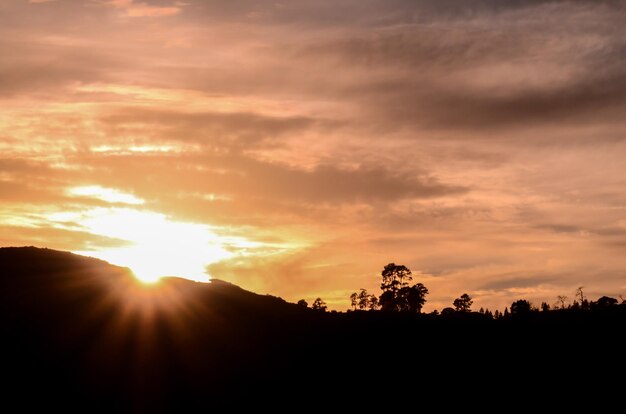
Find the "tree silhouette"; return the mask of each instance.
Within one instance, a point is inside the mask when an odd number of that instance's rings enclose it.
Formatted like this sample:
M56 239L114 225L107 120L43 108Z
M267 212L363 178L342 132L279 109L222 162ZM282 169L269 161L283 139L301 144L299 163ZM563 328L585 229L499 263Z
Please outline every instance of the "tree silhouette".
M565 301L567 300L567 296L561 295L560 294L557 298L558 303L562 304L561 305L561 309L565 309Z
M576 297L578 297L580 301L581 306L585 300L584 294L583 291L583 286L579 286L576 291Z
M602 296L594 303L597 307L604 308L612 306L617 304L618 300L614 298L606 296Z
M550 305L546 302L542 302L541 305L541 309L543 312L547 312L550 311Z
M357 305L358 309L363 310L367 309L368 307L370 297L366 289L361 288L357 298Z
M464 293L458 298L453 301L453 307L454 305L456 311L459 312L469 312L471 308L473 301L470 296L466 293Z
M420 313L423 306L426 301L425 296L429 293L427 288L421 283L418 283L413 286L406 286L400 289L396 298L396 302L398 310L414 313Z
M351 305L353 308L353 310L356 310L357 305L358 295L356 292L353 292L350 296Z
M412 271L403 265L397 265L394 263L390 263L385 266L382 272L382 278L381 289L383 292L390 291L396 292L409 284L407 283L412 280Z
M530 313L531 309L531 303L526 300L521 299L512 303L511 308L511 315L524 315Z
M403 265L397 265L393 262L385 266L381 274L382 276L381 290L383 291L380 297L379 302L383 311L403 311L419 313L425 302L426 302L425 295L428 294L428 290L423 284L418 283L413 286L409 287L408 282L412 280L412 271Z
M316 298L312 305L312 309L323 312L325 312L327 309L326 303L320 298L318 298L320 297Z
M395 311L400 309L398 298L400 289L408 285L408 281L412 280L412 271L403 265L397 265L394 263L390 263L386 265L381 273L382 278L381 287L382 292L379 301L383 311Z
M305 299L302 299L298 301L297 304L299 306L306 308L308 307L308 304Z
M368 305L368 309L373 310L379 309L377 308L379 307L378 298L374 295L370 295L369 298Z

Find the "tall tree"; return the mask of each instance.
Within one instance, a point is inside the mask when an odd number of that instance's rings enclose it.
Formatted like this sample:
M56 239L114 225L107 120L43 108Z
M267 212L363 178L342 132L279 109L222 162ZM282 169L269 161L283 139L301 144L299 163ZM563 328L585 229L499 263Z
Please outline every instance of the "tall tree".
M298 301L297 304L299 306L306 308L308 307L308 304L305 299L302 299Z
M561 304L561 309L565 309L566 308L565 303L566 299L567 301L567 296L562 295L558 295L560 296L557 296L557 302Z
M414 313L420 313L423 306L426 301L425 297L429 292L427 288L421 283L418 283L410 287L408 286L401 288L396 299L398 310Z
M456 311L459 312L469 312L471 308L471 306L473 302L472 298L466 293L464 293L458 298L453 301L453 307L454 305Z
M384 292L388 291L397 292L403 287L408 286L408 282L412 280L412 273L410 269L403 265L397 265L394 263L390 263L385 266L382 272L382 277L381 290Z
M585 300L583 289L583 286L579 286L576 291L576 297L579 298L580 302L581 306Z
M373 294L369 296L368 305L368 309L373 310L379 309L377 308L379 307L378 298L374 295Z
M521 299L516 301L512 303L511 308L511 315L524 315L530 313L530 312L532 308L530 303L526 300Z
M327 308L326 304L320 297L316 298L312 305L312 309L323 312L325 312Z
M408 282L412 280L412 271L403 265L397 265L394 263L389 263L383 270L381 274L382 278L381 289L383 291L380 297L379 303L384 311L406 311L419 313L426 300L425 297L429 290L422 284L418 283L410 288Z
M357 305L358 295L356 292L354 292L350 295L351 305L353 308L353 310L356 310Z
M358 309L363 310L367 309L369 300L369 295L366 289L361 288L357 298L357 305Z

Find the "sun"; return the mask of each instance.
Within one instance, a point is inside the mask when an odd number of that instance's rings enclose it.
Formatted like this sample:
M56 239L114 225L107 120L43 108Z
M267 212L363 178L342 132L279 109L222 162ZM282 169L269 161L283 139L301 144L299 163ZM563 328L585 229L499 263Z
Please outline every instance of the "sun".
M198 281L207 282L210 278L206 271L207 265L233 257L239 243L249 246L250 242L243 239L221 236L215 233L211 227L206 225L172 220L163 214L126 207L100 207L77 213L64 213L51 217L60 226L78 223L89 233L106 237L115 246L95 248L91 250L74 250L75 253L96 257L114 264L129 267L140 281L151 283L164 276L176 276Z
M78 227L86 233L102 237L96 244L84 249L71 250L75 253L96 257L117 265L129 267L141 282L152 283L165 276L175 276L208 283L210 276L206 270L208 265L267 247L262 243L249 240L243 237L230 236L222 229L204 224L177 220L169 216L145 208L145 201L133 195L124 193L116 189L106 188L97 185L81 186L67 189L67 195L71 197L96 199L110 205L106 207L95 207L78 211L46 214L45 217L53 227L75 231Z
M126 208L94 209L81 223L90 232L125 241L124 246L100 250L90 253L104 260L130 267L138 279L148 283L153 282L164 276L177 276L204 282L210 280L206 270L207 265L232 257L233 253L226 249L226 241L212 231L210 227L201 224L173 221L162 214Z

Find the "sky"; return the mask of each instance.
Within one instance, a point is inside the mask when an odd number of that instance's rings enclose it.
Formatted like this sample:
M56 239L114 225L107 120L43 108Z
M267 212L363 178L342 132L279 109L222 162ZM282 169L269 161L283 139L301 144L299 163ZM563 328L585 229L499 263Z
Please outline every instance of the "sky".
M378 295L381 269L389 262L407 265L430 292L424 311L444 308L465 291L474 298L474 307L503 308L518 298L555 303L557 295L573 296L580 285L589 297L626 295L626 5L625 1L460 0L300 0L280 1L146 0L1 0L0 5L0 246L33 245L82 253L130 267L143 279L172 274L198 280L216 278L291 301L321 297L334 309L347 309L350 293L362 287Z

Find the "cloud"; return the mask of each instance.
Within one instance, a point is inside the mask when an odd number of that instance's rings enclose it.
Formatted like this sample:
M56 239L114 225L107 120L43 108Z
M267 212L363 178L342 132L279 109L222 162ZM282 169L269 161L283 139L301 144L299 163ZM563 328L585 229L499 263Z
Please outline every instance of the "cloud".
M527 276L525 277L521 276L503 277L487 283L482 286L478 287L478 290L505 290L515 288L531 288L543 284L552 284L556 279L552 276L542 275L544 276Z
M50 240L54 240L55 249L70 250L82 250L86 251L90 250L124 246L128 244L127 241L93 234L75 229L72 230L49 227L44 225L40 227L29 227L0 225L0 245L6 246L9 245L17 246L30 245L35 245L43 247L50 246Z
M127 17L164 17L177 15L181 12L183 3L177 2L170 6L158 6L145 2L137 3L133 0L111 0L104 3L105 4L112 7L123 10Z
M317 120L303 116L270 116L249 112L179 112L175 110L153 110L125 108L102 118L102 122L117 132L137 129L148 130L160 139L197 143L210 148L233 148L238 147L247 148L271 141L278 145L277 139L284 135L300 133L313 126Z
M164 186L177 184L179 190L191 193L195 191L232 195L235 199L242 197L248 200L272 200L274 204L283 203L291 204L310 203L319 205L377 201L387 203L407 198L428 198L461 193L468 190L462 187L447 185L423 173L410 175L394 172L383 168L366 166L350 169L339 168L331 165L320 165L311 170L299 169L274 163L261 161L242 155L223 155L207 153L176 156L100 156L85 158L81 161L102 168L118 171L115 187L124 182L123 176L134 177L132 182L152 188L150 197L157 196Z

